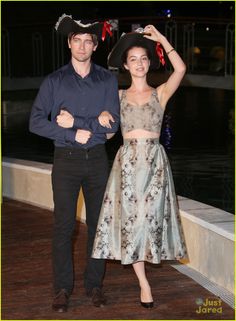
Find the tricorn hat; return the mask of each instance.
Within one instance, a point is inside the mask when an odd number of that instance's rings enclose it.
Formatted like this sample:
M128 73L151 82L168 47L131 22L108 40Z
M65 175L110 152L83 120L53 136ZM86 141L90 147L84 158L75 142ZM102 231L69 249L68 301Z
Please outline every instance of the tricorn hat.
M156 48L157 43L144 37L145 33L137 32L132 32L124 34L123 34L113 48L108 57L108 66L111 67L121 68L123 67L123 63L122 58L124 52L130 48L134 46L147 48L151 56L150 58L151 64L150 63L150 68L155 69L159 68L160 64L160 63Z
M73 19L71 15L69 15L63 14L58 20L55 26L55 29L61 34L67 36L71 33L85 33L94 34L97 36L98 40L105 40L106 35L107 33L111 36L112 36L111 25L108 21L99 22L95 22L79 20L78 21Z

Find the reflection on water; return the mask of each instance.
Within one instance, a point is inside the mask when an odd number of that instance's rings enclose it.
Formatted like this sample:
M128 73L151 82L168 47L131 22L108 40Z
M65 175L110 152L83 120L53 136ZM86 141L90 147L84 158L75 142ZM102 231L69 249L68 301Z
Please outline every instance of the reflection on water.
M161 140L168 154L172 169L177 194L200 201L225 210L234 213L234 135L233 131L234 125L234 92L225 90L187 87L181 87L168 104L165 114L162 131ZM3 156L5 156L51 163L53 158L53 145L51 141L28 132L28 124L29 112L32 99L25 103L19 103L25 108L7 109L3 108L2 125L2 138ZM122 143L121 134L117 133L107 144L107 149L111 165L118 148ZM9 97L4 96L4 100L9 99L30 99L34 97L36 92L25 95L20 92L20 98L16 97L19 93Z

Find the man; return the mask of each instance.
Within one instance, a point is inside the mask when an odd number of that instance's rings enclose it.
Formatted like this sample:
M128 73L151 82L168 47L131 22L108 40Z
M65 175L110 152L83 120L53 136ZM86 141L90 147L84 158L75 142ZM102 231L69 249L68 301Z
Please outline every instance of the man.
M82 187L86 208L86 222L88 229L87 256L88 256L86 269L84 275L84 284L87 295L92 297L92 301L95 306L103 306L106 302L102 289L102 284L105 268L105 261L90 258L99 214L108 175L108 163L105 149L106 135L117 132L119 125L119 101L117 80L111 72L91 62L92 53L96 50L99 40L104 38L107 32L111 34L108 24L97 22L85 25L64 14L58 21L56 25L57 31L68 36L68 45L71 51L71 62L49 75L43 82L33 105L30 120L30 131L53 140L55 147L52 174L52 181L54 205L54 226L53 231L52 254L55 296L52 305L53 310L60 312L67 312L69 297L72 292L74 279L73 274L72 249L71 241L76 220L77 201L79 192ZM109 127L102 127L98 121L98 116L107 111L111 114Z

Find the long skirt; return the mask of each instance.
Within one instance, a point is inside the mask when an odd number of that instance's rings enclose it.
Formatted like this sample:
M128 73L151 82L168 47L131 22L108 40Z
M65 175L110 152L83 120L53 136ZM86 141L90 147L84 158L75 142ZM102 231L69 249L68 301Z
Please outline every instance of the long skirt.
M171 170L167 156L163 146L160 144L158 139L146 139L130 139L124 140L124 145L120 147L115 158L104 196L103 202L97 227L92 256L94 258L121 260L121 264L131 264L140 261L145 261L157 264L164 260L169 260L185 258L187 254L174 186Z

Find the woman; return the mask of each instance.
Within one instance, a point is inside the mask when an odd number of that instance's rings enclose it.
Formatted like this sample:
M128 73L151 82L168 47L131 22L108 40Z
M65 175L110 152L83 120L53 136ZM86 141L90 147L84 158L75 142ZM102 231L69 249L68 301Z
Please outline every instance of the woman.
M108 64L113 67L123 67L130 72L132 82L128 90L120 90L121 115L121 127L124 143L120 148L116 156L107 186L99 219L92 256L96 258L121 260L121 264L132 264L138 279L141 291L140 296L141 305L146 308L153 308L153 300L150 286L145 273L145 261L158 265L162 259L174 260L186 257L186 250L170 166L164 149L159 140L164 111L167 103L179 86L186 70L185 64L166 38L152 25L149 25L144 28L143 33L131 33L121 37L109 56ZM164 49L173 67L173 72L166 82L154 89L149 86L146 79L149 68L157 66L159 62L156 52L156 44L162 63L164 59L160 43ZM98 119L102 126L109 127L111 118L108 112L103 112Z

